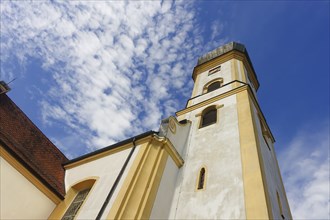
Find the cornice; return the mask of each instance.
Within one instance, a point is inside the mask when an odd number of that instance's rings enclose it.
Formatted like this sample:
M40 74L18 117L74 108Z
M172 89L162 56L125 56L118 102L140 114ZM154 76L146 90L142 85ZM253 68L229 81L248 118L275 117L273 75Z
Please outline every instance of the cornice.
M214 102L232 95L237 93L239 92L247 89L248 85L243 85L239 87L238 87L227 92L223 93L211 98L196 104L188 107L184 109L177 112L176 111L176 116L180 116L187 113L202 107L210 104Z
M176 149L171 142L167 137L161 137L155 134L153 137L156 141L161 142L165 148L166 151L170 156L173 160L177 166L179 168L183 166L184 162L183 158L180 155L177 151Z
M255 96L250 86L246 84L245 84L241 86L224 93L223 93L211 98L186 108L177 112L176 113L176 117L180 116L197 109L208 105L214 102L222 99L235 94L239 93L239 92L247 90L253 102L256 107L258 112L259 112L261 117L260 118L265 125L268 131L269 131L269 135L273 143L274 141L275 143L275 139L261 109Z

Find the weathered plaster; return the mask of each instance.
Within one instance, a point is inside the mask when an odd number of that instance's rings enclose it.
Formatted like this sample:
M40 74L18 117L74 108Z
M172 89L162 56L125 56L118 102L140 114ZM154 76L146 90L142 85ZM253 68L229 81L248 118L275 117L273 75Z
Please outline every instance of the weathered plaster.
M185 163L178 179L177 186L178 190L176 191L179 195L174 198L170 218L181 219L226 219L231 218L240 219L245 218L244 203L244 196L242 180L240 151L236 102L235 96L231 96L211 104L218 105L225 105L218 109L218 123L199 129L199 122L200 118L195 116L203 110L197 109L181 117L192 121L192 125L190 133L189 146L187 152L184 156ZM201 166L205 166L208 171L206 176L207 180L206 189L202 191L196 191L196 179Z

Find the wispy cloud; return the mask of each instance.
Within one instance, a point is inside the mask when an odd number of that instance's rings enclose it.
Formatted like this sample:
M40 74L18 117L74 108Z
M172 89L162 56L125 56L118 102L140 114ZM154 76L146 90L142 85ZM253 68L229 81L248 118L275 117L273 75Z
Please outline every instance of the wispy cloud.
M225 32L226 26L226 22L216 19L211 22L209 27L208 33L206 36L208 37L206 45L205 44L203 53L205 53L211 50L212 49L216 48L220 45L222 45L230 41L226 36Z
M213 41L218 37L223 34L224 24L219 21L220 20L216 20L214 21L213 21L210 28L211 28L211 41Z
M195 12L192 1L53 1L38 1L34 2L20 1L1 1L0 13L1 41L1 65L1 77L11 80L14 76L8 67L14 60L24 66L31 57L40 61L51 79L54 83L48 84L48 88L38 88L43 121L50 127L60 123L66 136L50 137L70 157L76 156L77 148L77 138L92 149L102 147L149 129L157 129L160 119L167 116L182 107L191 91L191 73L197 55L214 48L227 41L224 35L226 26L222 22L212 21L208 36L209 43L204 43L199 31L204 28L196 25ZM306 129L302 131L288 144L288 148L279 155L280 163L293 215L297 219L322 219L329 217L329 124L318 130Z
M329 125L328 120L325 120L325 125L316 128L305 128L298 133L289 144L285 151L280 153L279 158L288 197L294 219L329 219L330 213L329 207L330 193L330 185L329 181L330 177L329 162Z
M152 1L115 1L25 2L7 2L1 2L1 62L7 62L14 57L24 64L31 57L38 59L42 62L43 67L55 81L55 85L49 87L40 101L44 122L51 126L52 122L64 123L73 132L84 138L86 145L97 147L103 147L122 139L145 130L157 129L160 120L179 109L180 104L184 102L180 97L187 97L191 89L191 71L195 63L197 51L201 49L197 42L201 41L194 31L195 18L192 2Z

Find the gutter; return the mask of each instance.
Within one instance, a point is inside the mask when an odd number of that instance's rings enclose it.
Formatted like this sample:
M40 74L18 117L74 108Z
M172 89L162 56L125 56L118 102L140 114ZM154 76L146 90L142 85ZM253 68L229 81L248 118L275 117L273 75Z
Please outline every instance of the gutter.
M68 161L68 162L63 163L62 166L64 166L64 167L68 165L73 164L77 162L93 156L95 156L102 153L116 148L129 143L133 141L134 139L137 140L148 136L154 134L158 132L156 132L151 130L151 131L146 132L138 135L134 137L130 138L127 139L109 146L92 152L78 157Z

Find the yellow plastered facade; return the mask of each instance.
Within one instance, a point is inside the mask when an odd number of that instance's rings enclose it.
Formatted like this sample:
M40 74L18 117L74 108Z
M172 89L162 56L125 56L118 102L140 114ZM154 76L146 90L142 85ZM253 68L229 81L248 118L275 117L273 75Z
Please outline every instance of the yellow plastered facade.
M261 154L259 148L258 138L256 136L257 134L255 128L253 115L251 103L249 95L248 90L245 90L240 92L236 95L237 99L237 105L239 129L240 137L241 157L242 163L243 179L245 203L246 217L248 219L272 219L271 210L268 203L268 198L264 182L265 177L264 176L262 168L262 161Z
M242 76L242 81L246 83L247 83L246 76L247 78L246 74L245 76L244 65L242 61L240 60L236 61L238 62L240 71Z
M231 62L231 67L232 81L234 80L238 80L239 78L238 76L237 63L235 59L233 59L229 62ZM233 87L238 87L239 85L239 83L238 82L234 82L233 85Z
M153 136L150 140L139 147L137 155L127 175L116 199L108 214L107 219L149 219L159 186L168 158L172 158L178 167L183 166L183 161L169 141L165 138L160 138Z

